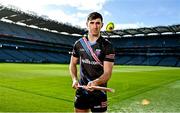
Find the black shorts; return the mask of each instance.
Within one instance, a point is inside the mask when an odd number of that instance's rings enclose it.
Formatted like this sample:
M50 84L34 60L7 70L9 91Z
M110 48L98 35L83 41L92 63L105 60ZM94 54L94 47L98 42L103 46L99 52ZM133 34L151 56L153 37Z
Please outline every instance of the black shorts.
M76 90L75 103L74 101L75 108L80 109L91 109L92 112L105 112L107 109L107 96L106 92L102 91L98 91L98 90L91 92L89 92L82 88L80 88Z

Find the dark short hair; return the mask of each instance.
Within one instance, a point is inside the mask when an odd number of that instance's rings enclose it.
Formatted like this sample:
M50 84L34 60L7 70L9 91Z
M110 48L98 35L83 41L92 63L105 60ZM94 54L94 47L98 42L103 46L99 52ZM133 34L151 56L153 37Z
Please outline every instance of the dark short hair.
M93 20L99 18L100 18L103 23L103 18L101 14L97 12L93 12L89 14L87 20L87 22L91 20Z

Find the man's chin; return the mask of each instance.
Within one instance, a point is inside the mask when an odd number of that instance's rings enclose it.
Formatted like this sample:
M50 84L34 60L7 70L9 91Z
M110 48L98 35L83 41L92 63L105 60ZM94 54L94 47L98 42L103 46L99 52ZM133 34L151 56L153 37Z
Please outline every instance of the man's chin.
M94 33L93 35L92 33L92 36L97 37L100 35L98 33Z
M98 37L100 35L95 34L97 35L91 35L94 37Z

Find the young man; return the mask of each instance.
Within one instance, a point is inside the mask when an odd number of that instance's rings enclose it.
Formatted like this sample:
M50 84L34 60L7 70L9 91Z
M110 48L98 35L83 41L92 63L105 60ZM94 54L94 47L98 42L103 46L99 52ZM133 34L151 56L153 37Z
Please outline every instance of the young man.
M114 50L111 44L107 39L102 39L104 38L100 36L100 31L103 26L103 20L102 15L96 12L94 12L90 14L89 15L86 23L88 31L87 37L84 37L75 42L72 54L69 68L72 79L72 87L76 89L75 104L74 102L75 108L75 112L89 112L90 109L93 112L105 112L107 109L107 96L105 91L97 90L93 90L92 86L101 86L106 87L107 83L111 76L114 62L115 55ZM80 63L80 79L78 79L77 72L77 68L78 60ZM85 86L84 88L80 87L78 86Z

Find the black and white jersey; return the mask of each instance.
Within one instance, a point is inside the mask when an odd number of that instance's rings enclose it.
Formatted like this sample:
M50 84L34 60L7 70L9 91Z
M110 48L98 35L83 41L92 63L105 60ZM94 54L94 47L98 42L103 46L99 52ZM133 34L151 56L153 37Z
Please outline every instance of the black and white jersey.
M99 77L103 74L103 66L102 66L104 61L114 62L115 58L115 52L113 47L110 41L107 40L102 37L100 37L96 42L92 43L91 44L88 40L88 38L86 38L87 42L91 47L93 52L97 56L100 61L101 62L97 62L93 57L91 57L90 53L86 52L88 51L87 48L83 47L86 45L82 43L82 38L75 42L73 49L73 56L79 58L80 66L80 82L79 80L80 85L87 85L88 82L93 80ZM106 84L105 84L101 86L106 86ZM102 65L99 64L102 63Z

